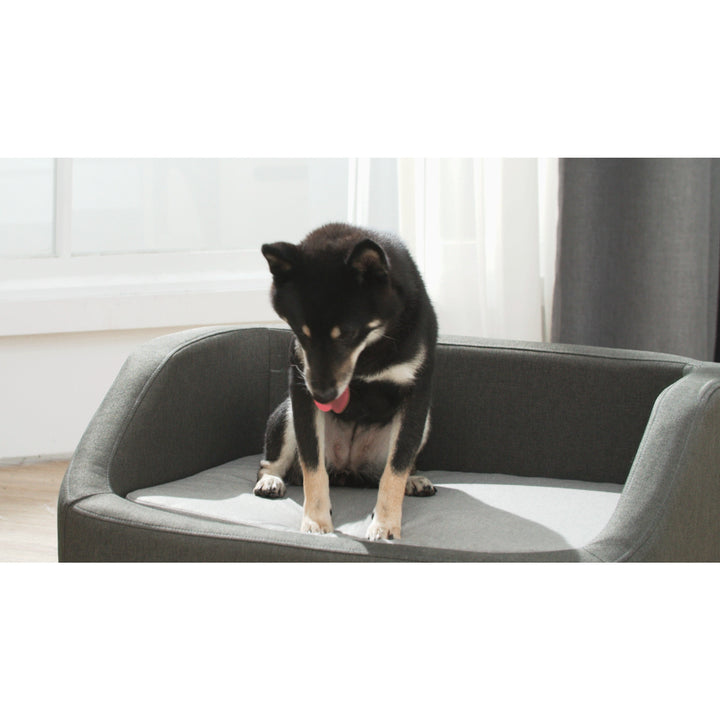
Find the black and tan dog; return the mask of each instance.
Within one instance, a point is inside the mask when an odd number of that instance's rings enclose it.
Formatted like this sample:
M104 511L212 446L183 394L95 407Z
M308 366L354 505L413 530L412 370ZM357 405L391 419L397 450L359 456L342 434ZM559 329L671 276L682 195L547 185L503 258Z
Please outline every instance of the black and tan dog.
M403 495L433 495L436 490L426 478L413 474L416 456L426 441L430 424L430 400L437 321L420 274L405 246L394 237L344 224L329 224L314 231L298 245L282 242L263 245L262 250L273 276L272 303L275 310L290 326L295 336L292 346L288 397L272 414L266 427L265 452L254 493L263 497L276 498L285 495L285 482L304 484L303 530L312 533L333 532L329 484L349 484L379 487L376 505L366 537L373 540L400 538Z

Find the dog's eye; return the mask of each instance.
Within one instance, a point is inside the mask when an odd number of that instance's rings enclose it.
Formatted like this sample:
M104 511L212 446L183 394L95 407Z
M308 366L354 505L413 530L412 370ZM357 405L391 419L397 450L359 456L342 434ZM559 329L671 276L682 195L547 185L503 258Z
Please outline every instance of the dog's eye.
M351 342L357 339L359 335L359 331L357 328L350 326L334 326L331 330L330 335L333 340L339 340L347 342Z

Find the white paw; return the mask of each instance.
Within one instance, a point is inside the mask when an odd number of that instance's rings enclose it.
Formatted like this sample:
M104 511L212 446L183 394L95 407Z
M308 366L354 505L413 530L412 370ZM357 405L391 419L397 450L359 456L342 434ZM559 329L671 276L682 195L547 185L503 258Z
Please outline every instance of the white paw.
M255 495L267 498L280 498L284 496L286 491L286 487L284 482L280 477L269 474L264 474L258 480L253 491Z
M325 513L319 514L314 517L304 514L302 519L301 530L303 532L314 534L319 534L332 533L334 528L332 522L331 517L329 512Z
M436 494L436 489L428 479L423 476L413 475L407 479L405 494L409 496L430 496Z
M400 524L391 522L381 522L376 515L370 524L366 533L366 538L372 541L400 539L401 533Z

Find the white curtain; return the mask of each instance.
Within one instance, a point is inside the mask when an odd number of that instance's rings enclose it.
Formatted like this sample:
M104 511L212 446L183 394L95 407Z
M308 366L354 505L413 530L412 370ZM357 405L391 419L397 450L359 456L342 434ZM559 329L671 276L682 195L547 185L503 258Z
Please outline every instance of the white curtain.
M441 333L522 340L548 340L554 279L557 217L557 159L414 159L398 161L398 233L412 248L437 311Z

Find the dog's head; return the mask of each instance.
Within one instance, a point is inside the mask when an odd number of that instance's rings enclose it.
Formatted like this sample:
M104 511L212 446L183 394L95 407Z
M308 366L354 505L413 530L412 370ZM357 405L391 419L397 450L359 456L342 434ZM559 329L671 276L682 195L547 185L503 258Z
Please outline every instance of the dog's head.
M358 358L365 348L381 339L390 323L400 310L400 299L391 282L389 258L380 245L367 236L357 240L308 246L281 242L263 245L262 250L273 276L272 304L279 316L289 324L297 339L303 359L305 383L316 403L330 403L343 395L351 381Z

